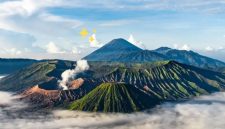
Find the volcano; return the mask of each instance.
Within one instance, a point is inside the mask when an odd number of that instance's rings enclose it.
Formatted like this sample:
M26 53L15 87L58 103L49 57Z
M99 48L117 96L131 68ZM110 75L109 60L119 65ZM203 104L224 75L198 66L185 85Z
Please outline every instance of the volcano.
M69 108L72 110L78 110L96 112L123 112L127 113L132 112L139 111L151 108L158 104L159 104L160 100L152 96L148 95L131 85L123 83L103 83L81 99L76 101L71 104Z
M118 39L115 39L105 45L101 48L97 50L82 59L84 59L90 61L116 61L120 56L129 54L133 52L139 52L143 50L125 40L121 38Z

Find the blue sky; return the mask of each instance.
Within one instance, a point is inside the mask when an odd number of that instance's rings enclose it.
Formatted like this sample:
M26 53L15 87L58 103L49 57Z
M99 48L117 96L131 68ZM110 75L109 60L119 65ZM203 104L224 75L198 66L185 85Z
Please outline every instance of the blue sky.
M14 0L8 1L4 0L0 0L0 57L14 58L18 57L35 58L39 59L46 58L55 58L76 60L93 51L104 44L115 38L123 38L128 39L132 33L134 39L132 43L137 43L147 49L155 49L162 46L166 46L179 49L193 50L206 55L225 61L225 0L94 0L38 0ZM90 33L84 38L79 33L85 27ZM92 43L87 39L94 34L95 41ZM95 28L97 33L92 32Z

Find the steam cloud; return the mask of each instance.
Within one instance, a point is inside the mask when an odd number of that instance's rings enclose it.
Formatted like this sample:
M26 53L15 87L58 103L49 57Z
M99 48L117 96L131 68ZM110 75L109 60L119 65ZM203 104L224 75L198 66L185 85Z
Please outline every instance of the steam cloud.
M70 81L75 79L77 74L85 71L89 69L89 66L87 61L85 60L79 60L78 62L77 60L77 65L75 69L70 69L63 72L61 76L62 78L62 79L59 84L62 88L64 90L68 90L67 84L69 83L67 82L71 82Z
M91 113L78 112L74 111L58 110L47 113L38 113L34 112L30 113L25 110L20 111L22 110L21 103L22 102L14 101L14 97L10 94L4 92L0 92L0 97L5 99L0 99L0 105L4 104L8 105L7 107L3 106L0 106L0 128L5 129L38 129L42 128L47 129L82 129L86 128L95 129L108 129L106 128L123 129L125 128L130 129L225 129L225 123L224 121L225 117L225 93L223 92L218 93L207 96L203 96L199 98L187 102L179 103L166 103L162 105L157 107L149 112L136 113L130 114L113 114ZM13 109L10 107L14 107ZM3 100L6 99L7 101ZM14 110L17 109L18 111Z

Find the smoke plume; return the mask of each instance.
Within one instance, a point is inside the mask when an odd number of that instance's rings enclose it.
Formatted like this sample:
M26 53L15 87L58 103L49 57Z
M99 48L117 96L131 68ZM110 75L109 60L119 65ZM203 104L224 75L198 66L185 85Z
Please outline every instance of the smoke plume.
M76 62L78 63L77 64L75 69L69 69L63 72L61 76L62 78L62 79L59 84L62 89L64 90L68 90L67 84L69 84L67 83L75 79L77 75L78 74L85 71L89 69L89 66L87 60L80 60Z

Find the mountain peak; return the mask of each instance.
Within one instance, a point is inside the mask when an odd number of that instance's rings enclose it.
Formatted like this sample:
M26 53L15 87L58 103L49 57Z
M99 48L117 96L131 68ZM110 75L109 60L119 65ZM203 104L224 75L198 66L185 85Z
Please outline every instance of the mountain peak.
M112 40L113 41L123 41L128 42L126 39L122 38L117 38Z
M169 52L167 51L172 50L172 48L166 47L160 47L156 49L153 51L160 52Z
M143 49L139 48L126 40L121 38L117 38L119 39L114 39L105 45L84 58L85 59L89 61L111 61L116 59L113 59L122 55L128 54L134 52L143 51L141 50Z
M137 49L141 50L142 49L134 45L126 40L122 38L116 38L118 39L114 39L104 46L102 47L113 47L120 48L118 47L126 49L131 48L129 49L134 49L139 50Z

